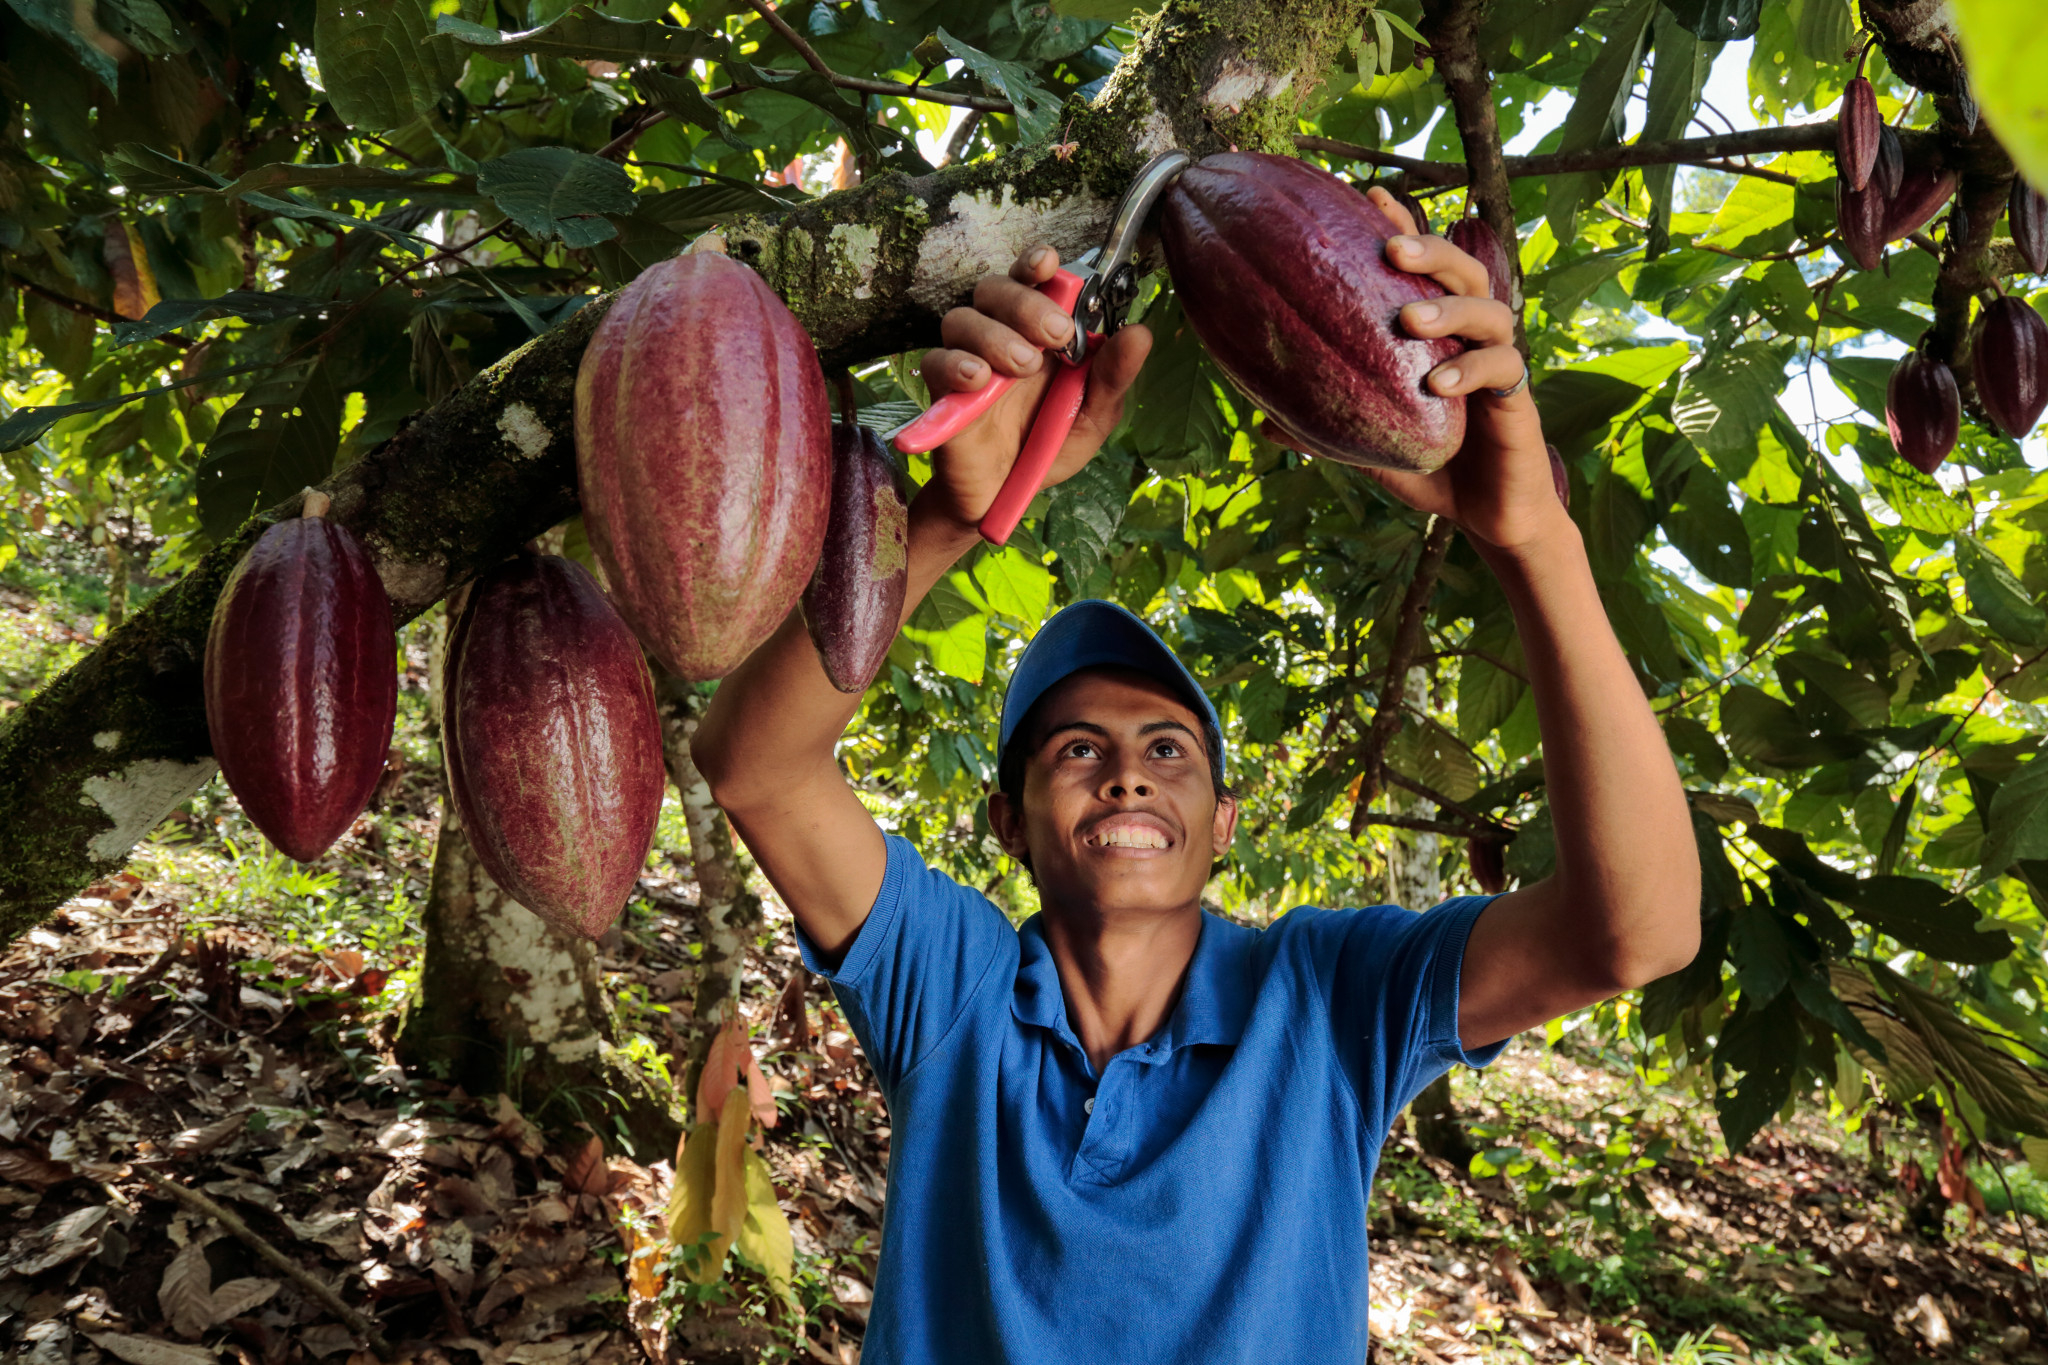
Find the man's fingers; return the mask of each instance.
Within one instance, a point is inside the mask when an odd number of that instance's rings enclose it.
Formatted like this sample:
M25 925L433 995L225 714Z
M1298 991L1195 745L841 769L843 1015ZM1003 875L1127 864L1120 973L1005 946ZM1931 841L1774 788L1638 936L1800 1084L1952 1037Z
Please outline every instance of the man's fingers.
M935 399L948 393L979 390L988 382L991 373L986 362L972 352L946 348L933 348L924 354L921 364L921 373L928 390Z
M1056 251L1047 245L1039 244L1026 249L1011 266L1009 272L1010 279L1028 286L1034 286L1049 280L1059 267L1059 259Z
M1426 275L1453 294L1474 297L1490 297L1490 284L1484 266L1474 258L1441 237L1404 234L1389 239L1386 250L1387 258L1396 268L1410 273Z
M1419 227L1405 206L1383 187L1375 185L1366 190L1367 196L1396 226L1402 234L1414 234Z
M1003 322L974 308L960 307L952 310L942 319L941 337L949 349L974 352L1000 373L1020 377L1037 373L1045 361L1042 350Z
M1063 346L1072 335L1073 319L1049 298L1031 286L997 276L989 276L978 282L974 296L974 310L997 319L1019 334L1043 347Z
M1489 297L1451 296L1409 304L1400 311L1401 326L1412 336L1424 338L1456 336L1482 347L1513 343L1515 315L1511 309Z
M1496 345L1469 352L1433 370L1425 380L1431 391L1446 397L1471 394L1483 389L1506 389L1517 383L1524 373L1525 365L1520 352L1511 345Z

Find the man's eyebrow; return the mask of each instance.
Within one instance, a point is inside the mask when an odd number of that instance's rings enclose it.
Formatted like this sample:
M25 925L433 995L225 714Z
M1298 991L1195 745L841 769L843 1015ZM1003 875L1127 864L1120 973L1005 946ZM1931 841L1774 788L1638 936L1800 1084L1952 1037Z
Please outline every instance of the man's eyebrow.
M1187 735L1192 739L1196 739L1201 750L1206 754L1207 742L1205 737L1198 735L1196 731L1187 725L1176 720L1167 719L1149 723L1141 727L1140 734L1145 735L1168 730L1178 731Z
M1070 731L1079 730L1108 738L1110 733L1105 727L1091 722L1076 719L1055 724L1045 731L1039 742L1039 748L1059 735Z

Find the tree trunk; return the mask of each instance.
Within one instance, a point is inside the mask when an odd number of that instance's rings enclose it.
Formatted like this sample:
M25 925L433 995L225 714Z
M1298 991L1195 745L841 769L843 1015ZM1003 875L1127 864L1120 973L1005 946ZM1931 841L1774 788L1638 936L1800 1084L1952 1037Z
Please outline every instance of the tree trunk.
M1433 832L1389 830L1389 898L1392 903L1419 912L1431 908L1442 899L1440 867L1441 837ZM1420 665L1409 668L1404 683L1404 698L1416 712L1427 714L1431 675ZM1423 818L1432 818L1438 813L1434 802L1418 798L1412 813Z
M828 369L937 342L939 317L1030 242L1049 241L1066 252L1091 242L1138 163L1169 145L1201 155L1231 145L1287 152L1299 115L1367 11L1365 0L1171 0L1148 21L1098 99L1071 120L1072 155L1060 159L1043 142L918 178L878 173L856 188L805 203L778 220L738 219L727 226L729 250L761 271L812 334ZM95 879L119 870L134 846L214 774L201 693L201 661L213 604L235 563L267 526L297 510L295 498L257 516L15 714L0 734L0 943L12 938ZM332 520L356 533L371 551L401 624L576 509L572 390L583 347L609 302L599 298L418 415L393 438L324 482Z
M423 921L426 943L419 993L409 1004L397 1044L403 1062L480 1095L504 1091L534 1122L559 1130L580 1122L624 1137L644 1161L670 1155L681 1129L667 1101L639 1068L617 1056L611 1044L616 1030L594 943L552 927L513 900L487 873L462 828L458 809L446 791ZM438 724L447 630L443 624L436 633L431 714Z
M747 887L749 862L734 836L729 820L713 801L707 784L691 758L690 743L701 717L702 703L692 683L658 672L657 697L662 722L666 766L683 804L699 898L697 915L700 950L689 1045L680 1075L685 1104L693 1094L711 1041L721 1025L734 1016L739 1002L747 948L762 929L762 903Z
M129 582L129 558L121 542L109 533L105 547L109 564L108 589L108 603L106 611L106 628L109 634L119 628L126 616Z

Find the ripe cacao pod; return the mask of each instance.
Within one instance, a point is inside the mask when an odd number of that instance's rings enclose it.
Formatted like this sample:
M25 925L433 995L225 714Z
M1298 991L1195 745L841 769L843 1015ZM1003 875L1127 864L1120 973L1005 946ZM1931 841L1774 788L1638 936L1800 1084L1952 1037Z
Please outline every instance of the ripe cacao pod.
M212 747L226 780L254 824L285 854L302 863L321 856L365 808L385 767L394 725L397 687L394 627L386 589L362 544L351 532L325 518L326 495L309 492L303 516L271 525L231 573L213 610L203 666L205 706Z
M590 574L574 561L525 550L476 580L449 639L445 686L445 742L449 783L467 835L483 866L511 897L554 926L595 940L618 918L641 870L656 829L665 785L661 734L650 672L638 642Z
M1855 190L1866 189L1876 163L1883 124L1871 82L1858 75L1850 81L1845 89L1837 124L1837 175Z
M2048 325L2026 300L2006 294L1985 307L1976 336L1973 357L1973 375L1979 400L1996 425L2010 437L2020 440L2032 432L2048 405Z
M1465 217L1452 225L1447 235L1450 242L1476 259L1486 268L1491 296L1498 302L1512 306L1512 272L1507 253L1498 236L1484 220L1476 217Z
M1921 165L1909 165L1901 179L1898 190L1886 200L1884 240L1888 242L1904 239L1931 221L1952 198L1960 182L1960 174L1931 161Z
M1961 418L1960 395L1950 367L1917 348L1901 359L1887 382L1886 422L1895 451L1916 469L1931 475L1947 457L1957 442Z
M2020 254L2033 274L2048 274L2048 198L2036 190L2021 176L2015 176L2009 201L2009 218L2013 238Z
M1422 202L1413 194L1405 190L1388 189L1393 198L1408 211L1415 225L1416 232L1427 235L1433 232L1431 220Z
M830 518L817 567L801 599L805 622L829 679L841 692L860 693L875 679L898 632L907 586L908 508L900 478L879 437L866 427L843 423L834 425Z
M1507 877L1504 863L1505 841L1497 837L1479 836L1467 840L1468 859L1474 878L1483 893L1491 895L1506 891Z
M796 319L754 271L715 252L696 252L653 265L620 293L584 352L577 379L575 414L579 483L590 540L625 617L665 668L690 681L722 677L780 626L808 581L825 533L831 482L830 412L826 386L813 346Z
M1571 501L1571 495L1568 474L1560 453L1554 444L1546 443L1545 447L1555 490L1560 502L1568 509Z
M1887 239L1884 234L1887 212L1886 200L1875 182L1862 190L1851 189L1847 181L1837 177L1837 223L1846 254L1862 270L1873 270L1880 264Z
M1399 327L1398 312L1404 305L1444 294L1432 280L1393 268L1384 255L1396 227L1364 194L1327 172L1295 158L1255 153L1210 155L1184 172L1163 197L1160 238L1185 314L1212 357L1241 390L1310 452L1353 465L1428 472L1455 456L1465 434L1465 400L1440 397L1424 388L1425 375L1464 350L1455 338L1411 339Z
M1879 128L1878 150L1867 187L1875 188L1883 199L1889 200L1897 194L1906 169L1903 144L1895 129L1886 124Z

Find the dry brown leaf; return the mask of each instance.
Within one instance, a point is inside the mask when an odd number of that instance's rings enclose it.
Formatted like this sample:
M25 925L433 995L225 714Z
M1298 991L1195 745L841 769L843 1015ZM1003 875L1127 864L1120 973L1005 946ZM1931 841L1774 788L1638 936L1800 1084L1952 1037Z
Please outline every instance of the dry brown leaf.
M608 1192L610 1187L610 1172L605 1163L602 1139L594 1134L588 1141L571 1154L563 1173L563 1188L577 1193L601 1196Z
M0 1182L32 1186L42 1190L71 1179L76 1173L72 1166L13 1148L0 1148Z
M158 1292L158 1302L172 1331L189 1339L195 1339L214 1324L212 1284L212 1270L201 1245L194 1241L187 1243L166 1267Z
M110 1210L104 1206L93 1206L77 1210L38 1232L29 1234L17 1243L18 1249L12 1257L0 1258L0 1270L24 1277L34 1275L98 1249L110 1218Z
M101 1349L131 1365L219 1365L216 1352L202 1348L171 1343L155 1337L115 1333L85 1333L88 1339Z
M167 1147L171 1154L179 1157L200 1155L213 1151L246 1129L254 1108L242 1108L210 1124L185 1130L174 1136Z
M213 1326L245 1315L266 1302L281 1289L281 1281L261 1278L243 1278L226 1282L213 1292L212 1299Z

